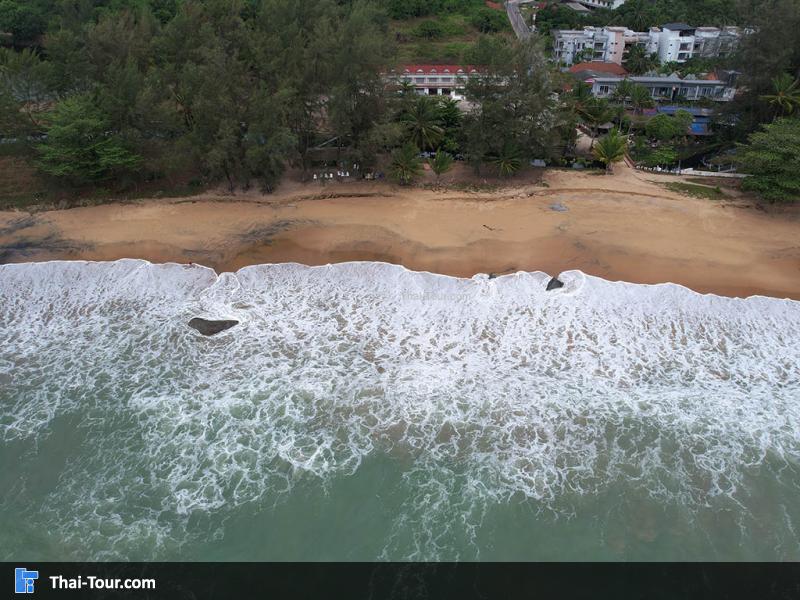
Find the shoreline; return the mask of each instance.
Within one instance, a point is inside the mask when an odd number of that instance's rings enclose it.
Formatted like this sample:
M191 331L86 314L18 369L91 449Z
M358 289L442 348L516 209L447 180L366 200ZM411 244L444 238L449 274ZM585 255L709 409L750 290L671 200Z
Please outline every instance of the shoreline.
M653 283L642 283L620 280L609 280L577 270L570 270L552 274L541 270L512 272L499 274L495 273L477 273L471 277L459 276L436 272L412 270L402 264L377 261L350 261L312 265L296 262L263 263L246 265L235 271L218 271L208 266L197 263L159 262L152 262L146 259L134 258L122 258L108 261L81 259L77 260L59 259L10 263L0 263L0 271L4 267L31 265L43 265L64 263L69 264L80 263L86 265L99 265L127 261L142 262L155 266L171 266L201 269L211 271L217 279L225 274L237 275L247 268L291 265L309 269L317 269L348 265L381 265L398 268L409 274L432 276L447 279L453 279L464 282L473 280L477 277L484 276L491 280L500 280L507 277L513 277L521 273L527 275L546 275L545 283L554 278L566 283L562 276L575 273L583 277L594 277L608 283L656 288L663 287L667 288L676 287L702 297L711 297L729 300L746 301L758 299L779 300L800 303L800 299L756 294L745 296L734 296L712 292L700 292L679 283L668 281ZM567 290L570 294L574 293L578 288Z
M312 184L289 185L268 196L249 191L233 197L211 193L189 198L148 200L33 213L0 211L0 263L57 260L109 261L124 258L144 259L151 262L207 265L218 273L231 272L250 265L291 262L312 266L353 261L375 261L401 265L410 270L468 278L478 273L495 274L541 271L553 276L573 269L608 280L642 284L674 283L700 293L734 297L764 296L800 300L800 206L755 211L748 197L727 187L725 201L692 198L667 190L663 184L681 179L638 172L622 167L612 176L545 170L543 181L515 182L493 191L433 190L363 182L322 187Z

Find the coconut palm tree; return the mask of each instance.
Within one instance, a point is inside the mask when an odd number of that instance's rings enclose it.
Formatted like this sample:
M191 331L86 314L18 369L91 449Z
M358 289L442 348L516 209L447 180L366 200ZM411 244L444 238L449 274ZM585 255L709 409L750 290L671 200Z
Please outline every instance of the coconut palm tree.
M616 130L612 130L610 133L599 140L593 151L595 158L606 166L606 172L611 173L614 163L621 161L625 155L627 145L626 138L620 135Z
M621 105L616 105L611 108L611 112L613 116L613 120L617 122L617 128L621 133L625 118L625 106Z
M419 96L408 108L406 112L401 116L401 122L407 129L409 136L409 140L419 148L426 150L434 148L442 139L444 131L440 125L438 109L435 100L427 96Z
M503 177L508 177L519 171L522 167L523 162L522 157L522 153L518 146L512 142L506 141L499 150L489 155L488 162L497 168L499 173Z
M453 165L453 157L449 154L441 150L437 150L436 154L427 161L429 165L436 176L436 183L439 184L441 175L449 171Z
M629 100L633 90L636 85L633 81L628 78L624 78L615 89L612 96L615 100L625 104Z
M403 146L392 153L392 160L390 166L390 173L392 177L402 185L408 185L422 174L422 162L419 156L419 149L411 143L408 143Z
M587 105L582 116L583 119L590 128L591 132L591 140L590 149L593 148L595 140L597 136L599 127L613 118L613 114L607 101L602 99L593 99L593 101Z
M649 108L655 105L650 92L648 89L641 85L635 84L631 90L630 95L630 101L636 114L642 114L645 108Z
M759 96L761 99L769 103L775 110L774 120L779 116L792 114L796 109L800 107L800 80L796 80L789 73L783 73L772 80L774 90L773 94Z
M631 73L635 75L641 75L656 68L659 63L658 59L652 54L648 54L645 48L638 45L633 45L623 61L623 66Z
M594 101L591 88L586 82L578 81L573 88L568 99L569 104L578 116L583 117L586 107Z

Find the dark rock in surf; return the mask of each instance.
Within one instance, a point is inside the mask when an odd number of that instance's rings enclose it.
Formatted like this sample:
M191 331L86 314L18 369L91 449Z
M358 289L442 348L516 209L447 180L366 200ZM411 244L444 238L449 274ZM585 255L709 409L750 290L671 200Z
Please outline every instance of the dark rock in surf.
M236 320L209 320L201 318L194 318L189 321L188 325L203 335L208 336L212 336L231 328L237 325L240 322Z
M548 282L546 289L546 291L550 291L564 287L564 283L558 279L554 277Z

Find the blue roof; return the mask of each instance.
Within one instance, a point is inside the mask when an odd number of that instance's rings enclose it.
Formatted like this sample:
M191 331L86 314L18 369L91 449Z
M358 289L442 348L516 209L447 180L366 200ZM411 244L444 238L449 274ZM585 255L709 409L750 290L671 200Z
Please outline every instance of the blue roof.
M691 114L696 117L708 117L714 114L714 109L685 106L671 105L658 106L658 111L665 114L674 115L678 110L683 110Z

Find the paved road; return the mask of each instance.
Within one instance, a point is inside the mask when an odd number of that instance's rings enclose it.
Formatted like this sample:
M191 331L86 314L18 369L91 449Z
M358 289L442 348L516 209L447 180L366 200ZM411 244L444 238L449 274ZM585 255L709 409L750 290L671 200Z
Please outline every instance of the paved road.
M522 40L528 39L531 35L531 30L525 23L519 8L520 3L524 0L507 0L505 3L508 16L514 30L518 38Z

